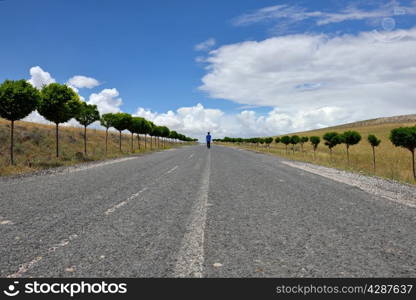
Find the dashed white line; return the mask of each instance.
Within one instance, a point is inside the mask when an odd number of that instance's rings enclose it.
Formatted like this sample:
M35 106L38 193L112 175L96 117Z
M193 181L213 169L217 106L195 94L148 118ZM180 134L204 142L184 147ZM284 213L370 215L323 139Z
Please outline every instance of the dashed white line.
M4 217L0 216L0 225L13 225L14 223L10 220L5 219Z
M173 277L203 277L204 251L204 239L205 231L208 200L209 183L211 159L211 152L209 152L207 162L202 175L201 184L198 194L199 196L196 200L192 208L189 222L179 250L176 258L176 262L173 273Z
M109 215L111 214L119 208L125 205L132 200L136 198L142 193L148 189L149 188L143 188L143 189L136 193L130 196L130 197L123 201L119 203L108 209L105 213L105 215Z
M165 173L165 175L169 174L176 170L178 167L179 166L176 166L174 167Z
M67 239L61 240L58 244L54 245L48 249L45 253L36 257L29 262L22 264L17 272L14 273L7 276L7 278L19 278L21 277L27 272L31 269L46 256L49 254L56 252L57 250L66 246L73 240L79 237L75 234L71 234Z

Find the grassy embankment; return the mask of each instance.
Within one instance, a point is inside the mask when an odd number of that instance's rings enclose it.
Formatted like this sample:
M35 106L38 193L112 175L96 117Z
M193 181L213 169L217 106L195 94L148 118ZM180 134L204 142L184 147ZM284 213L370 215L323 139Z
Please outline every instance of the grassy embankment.
M416 181L413 179L411 165L411 153L407 149L395 147L389 140L390 131L394 128L405 126L415 126L416 122L416 115L376 119L316 130L294 133L288 135L311 136L320 136L321 141L316 153L316 158L314 160L313 149L309 141L304 146L304 152L301 152L301 146L298 144L295 148L295 155L292 151L291 145L288 146L289 150L287 154L283 143L276 144L273 142L270 148L264 147L258 147L251 145L235 145L239 147L268 153L285 157L290 159L308 162L325 166L373 175L372 150L367 140L368 134L375 134L381 141L380 146L376 148L376 170L375 175L408 183L416 184ZM350 147L350 166L347 165L346 148L344 144L336 146L333 150L333 158L331 162L328 147L325 146L322 138L323 134L329 131L336 131L340 133L348 130L353 130L357 131L362 135L362 139L360 143L354 146Z
M83 155L84 149L83 128L60 126L60 158L55 158L55 126L20 121L15 123L15 141L14 150L16 165L12 167L9 163L10 159L9 153L10 141L10 122L0 118L0 176L7 175L19 174L47 168L73 165L81 162L101 160L109 158L114 158L132 155L131 150L131 134L123 134L122 139L122 153L119 152L119 133L114 131L109 131L108 140L108 152L106 156L105 152L105 131L96 129L87 129L87 136L88 140L87 149L87 157ZM144 149L144 138L141 136L141 150L138 149L138 143L136 135L134 141L134 153L137 154L151 151L150 146L150 138L147 139L147 150ZM155 147L155 139L153 139L153 147ZM167 144L167 148L174 146Z

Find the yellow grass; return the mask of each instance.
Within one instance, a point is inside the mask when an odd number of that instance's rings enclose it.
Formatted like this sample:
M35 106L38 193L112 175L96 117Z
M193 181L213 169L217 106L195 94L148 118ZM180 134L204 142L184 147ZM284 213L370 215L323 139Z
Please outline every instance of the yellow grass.
M123 134L122 139L122 149L123 153L119 153L119 132L109 131L108 142L108 154L105 156L105 130L87 129L87 157L83 156L84 149L83 128L70 127L60 126L59 130L60 134L60 159L55 158L55 126L20 121L15 123L15 128L14 137L15 143L14 150L16 166L10 166L10 122L0 118L0 176L5 175L19 174L52 167L71 165L87 161L102 160L108 158L113 158L131 155L131 135L127 134ZM134 154L143 153L150 150L150 139L147 140L147 150L144 149L144 140L141 136L141 150L138 149L138 144L136 136L134 139ZM167 148L174 146L167 144Z
M291 145L288 146L290 152L286 155L285 145L280 143L278 144L273 143L269 149L266 147L256 147L249 145L237 145L241 147L285 157L290 159L308 162L312 163L361 173L369 175L375 175L409 183L416 184L416 182L413 178L411 166L411 152L405 149L396 147L389 140L390 131L394 128L405 126L415 126L416 122L392 122L378 124L378 122L363 122L305 132L299 132L288 135L311 136L320 136L321 140L316 153L316 158L314 160L313 149L309 141L304 146L304 152L301 152L300 145L295 146L295 155L292 151ZM324 145L323 134L330 131L335 131L341 133L348 130L353 130L357 131L362 135L362 139L360 143L354 146L350 147L350 166L347 165L346 149L344 144L336 146L333 150L333 158L331 162L328 148ZM372 155L372 150L367 140L368 134L375 134L381 141L380 146L376 148L376 173L373 172Z

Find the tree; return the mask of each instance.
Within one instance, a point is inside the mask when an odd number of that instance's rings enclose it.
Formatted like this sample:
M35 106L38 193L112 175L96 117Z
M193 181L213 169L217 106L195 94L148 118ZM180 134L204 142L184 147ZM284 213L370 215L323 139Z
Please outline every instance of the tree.
M140 117L134 117L133 116L131 125L131 129L130 131L137 134L138 146L139 150L140 148L140 134L144 134L146 132L145 127L147 121L144 118ZM133 140L133 135L132 138Z
M286 153L288 153L288 146L291 142L291 137L286 135L286 136L281 137L281 141L284 145L285 143L286 149Z
M375 147L378 147L381 142L382 141L375 136L376 135L370 134L367 139L370 144L372 148L373 158L373 168L374 174L376 171L376 160L375 151Z
M77 93L71 88L66 85L64 85L57 83L51 83L51 84L44 86L41 91L41 97L38 109L39 113L48 120L56 124L55 134L56 132L56 157L59 157L59 124L67 122L78 114L81 106L81 102Z
M299 143L300 141L300 137L296 135L295 135L291 137L290 138L290 142L292 145L293 155L295 152L295 145Z
M160 148L160 137L162 133L162 130L160 126L154 126L152 132L153 136L155 136L155 145L158 147L156 148Z
M396 128L391 131L390 138L391 142L397 147L402 147L407 149L411 152L412 156L412 164L413 176L416 181L415 155L416 141L416 126L412 126L414 127L404 127Z
M276 145L277 144L281 142L281 141L280 137L276 137L275 140Z
M85 157L87 154L87 126L88 126L94 122L100 120L100 115L97 109L97 105L90 105L84 102L82 102L80 106L80 110L76 116L75 117L75 118L80 124L84 126L84 151Z
M151 124L151 122L147 120L145 120L145 121L142 125L142 129L141 133L145 135L144 141L145 143L145 149L147 149L147 134L149 134L150 133L152 129Z
M329 132L324 134L323 138L325 141L325 145L329 148L330 152L330 158L332 161L332 150L334 147L342 142L342 139L340 135L336 132Z
M175 141L178 137L178 133L175 131L170 131L169 138L174 140Z
M305 137L301 137L299 142L301 146L301 151L303 152L304 149L303 148L304 143L308 142L309 140L309 138L304 136Z
M266 138L264 139L266 144L268 145L268 149L270 149L270 145L273 141L273 138L271 137Z
M169 128L165 126L162 126L160 127L161 131L161 136L163 139L163 147L166 147L165 140L165 139L169 137L170 132Z
M127 130L130 126L131 121L132 119L131 115L130 115L126 113L115 113L113 119L113 124L112 124L115 129L119 131L119 151L122 152L121 146L122 138L122 132L123 130Z
M317 148L320 143L320 137L318 136L312 136L311 138L310 136L310 141L313 147L314 155L314 159L316 159L316 152Z
M153 122L149 121L148 122L149 128L148 133L150 136L150 148L153 149L153 138L152 138L154 134L154 129L156 126Z
M101 116L100 123L101 125L106 128L105 148L105 152L107 155L108 143L108 131L110 127L113 127L113 121L114 115L111 113L106 113L108 114L104 114Z
M0 86L0 116L10 121L11 122L10 131L10 164L14 165L14 122L23 118L30 114L30 113L36 109L39 103L40 97L38 90L25 80L11 81L13 80L5 80Z
M361 135L356 131L347 131L342 134L341 138L342 144L343 142L346 146L347 156L347 162L348 166L350 164L349 153L349 147L358 144L361 140Z

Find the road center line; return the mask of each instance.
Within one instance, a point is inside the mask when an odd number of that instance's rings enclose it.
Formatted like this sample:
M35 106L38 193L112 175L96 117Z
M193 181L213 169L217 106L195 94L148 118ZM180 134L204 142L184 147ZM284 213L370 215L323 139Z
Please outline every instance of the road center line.
M10 220L8 220L4 218L1 216L0 217L0 225L13 225L14 223Z
M71 241L79 237L75 234L71 234L67 239L62 240L58 243L47 249L47 251L43 254L36 257L29 262L22 264L17 272L14 273L7 276L7 278L19 278L21 277L27 272L31 269L46 256L55 252L59 249L64 247L70 244Z
M198 196L192 208L188 225L176 258L176 262L173 273L173 277L203 277L204 251L204 240L206 221L210 174L211 160L211 152L209 152L205 168L203 170L200 188L198 192Z
M148 188L144 187L146 188L144 188L138 192L130 196L130 197L123 201L115 205L108 209L105 213L105 215L109 215L111 214L119 208L125 205L132 200L136 198L142 193L148 189Z
M175 167L166 172L165 175L169 174L176 170L178 167L179 166L175 166Z

